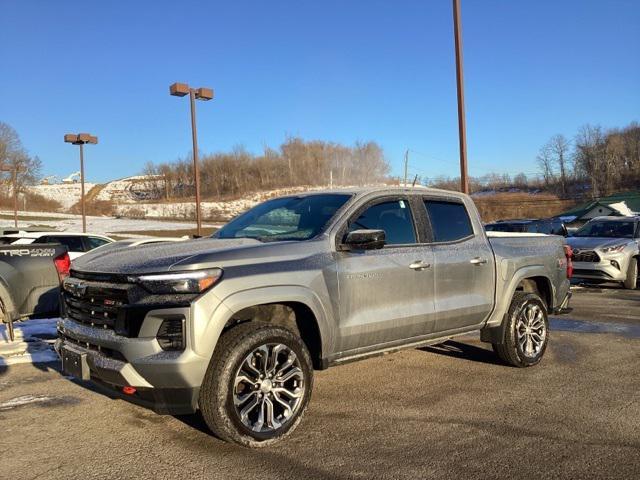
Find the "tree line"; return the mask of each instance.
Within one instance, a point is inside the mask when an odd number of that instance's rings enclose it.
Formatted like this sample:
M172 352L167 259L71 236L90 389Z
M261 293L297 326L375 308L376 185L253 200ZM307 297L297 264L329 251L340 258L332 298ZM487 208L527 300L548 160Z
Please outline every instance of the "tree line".
M390 167L381 147L376 142L357 142L350 147L336 143L316 140L308 141L295 137L286 139L277 149L267 148L260 154L254 154L241 147L234 148L231 152L207 154L200 157L200 180L202 197L212 199L219 199L240 196L249 192L295 186L340 185L365 185L386 180ZM143 174L149 176L146 186L154 198L169 200L192 197L195 191L192 159L188 157L174 162L157 164L149 163L144 167Z
M624 128L604 129L600 126L588 125L582 126L571 140L559 134L552 136L546 144L541 147L537 159L544 181L545 188L558 194L562 197L573 196L580 193L596 198L622 190L638 189L640 185L640 124L633 122Z

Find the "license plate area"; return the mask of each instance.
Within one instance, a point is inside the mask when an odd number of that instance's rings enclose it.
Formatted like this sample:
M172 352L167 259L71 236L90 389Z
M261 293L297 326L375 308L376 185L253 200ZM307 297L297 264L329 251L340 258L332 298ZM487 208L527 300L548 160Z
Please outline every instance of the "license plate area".
M76 378L84 380L90 380L90 372L87 360L87 353L69 346L63 345L61 349L62 367L63 372Z

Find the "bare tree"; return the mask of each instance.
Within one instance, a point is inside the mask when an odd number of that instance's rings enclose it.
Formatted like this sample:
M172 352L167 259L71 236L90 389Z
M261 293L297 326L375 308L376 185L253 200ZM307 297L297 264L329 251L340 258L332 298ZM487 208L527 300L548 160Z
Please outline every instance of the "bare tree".
M557 134L552 137L547 144L553 158L553 160L558 167L560 178L560 192L564 197L567 193L567 186L571 144L562 134Z
M593 198L599 197L603 192L601 177L603 168L603 151L605 138L601 126L596 126L586 125L580 128L575 140L576 147L574 157L577 171L583 178L587 178L591 184L591 191Z
M550 148L548 144L545 144L540 150L538 155L536 159L539 166L542 171L545 187L549 187L555 180L554 167L553 153Z
M24 148L16 131L9 125L0 121L0 165L8 166L19 170L17 177L18 190L22 190L24 185L33 184L39 177L41 173L42 163L38 156L30 157ZM11 172L3 172L1 179L8 181L11 176Z

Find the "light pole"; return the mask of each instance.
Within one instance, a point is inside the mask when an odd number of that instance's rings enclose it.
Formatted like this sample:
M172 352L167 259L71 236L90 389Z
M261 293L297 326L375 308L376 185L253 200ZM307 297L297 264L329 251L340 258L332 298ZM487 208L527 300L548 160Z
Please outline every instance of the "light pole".
M197 235L201 237L201 219L200 196L200 183L198 158L197 135L196 121L195 102L196 99L206 101L213 99L213 90L209 88L191 88L189 85L181 83L175 83L170 86L170 94L173 96L183 97L189 94L190 100L191 121L192 131L192 143L195 192L196 212Z
M461 19L460 0L453 0L453 13L454 29L456 70L458 115L459 133L460 167L461 175L461 191L467 195L469 192L468 172L467 161L466 128L465 114L464 93L463 59L462 52L462 32Z
M87 133L81 133L77 134L64 134L64 142L79 145L80 149L81 186L81 208L83 233L86 233L85 197L85 187L84 164L83 146L86 144L98 144L98 139L97 137Z
M13 204L14 202L14 224L15 228L18 228L18 217L17 213L18 207L18 198L17 173L23 173L25 170L17 165L11 166L4 166L0 167L0 171L11 172L12 174Z

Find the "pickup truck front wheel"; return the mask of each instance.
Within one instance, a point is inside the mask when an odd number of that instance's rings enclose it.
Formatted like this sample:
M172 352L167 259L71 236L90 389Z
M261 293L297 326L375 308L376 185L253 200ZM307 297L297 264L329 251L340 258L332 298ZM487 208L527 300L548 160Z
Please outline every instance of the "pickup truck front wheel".
M546 350L549 336L549 326L546 306L537 294L517 291L514 296L505 320L506 322L503 341L499 343L493 343L493 349L500 359L508 364L518 367L529 367L539 363Z
M248 322L230 329L221 336L207 371L200 391L199 406L204 420L215 435L222 439L250 447L260 447L269 445L289 435L300 422L309 401L313 383L313 371L311 358L305 345L299 337L287 329L263 323Z

